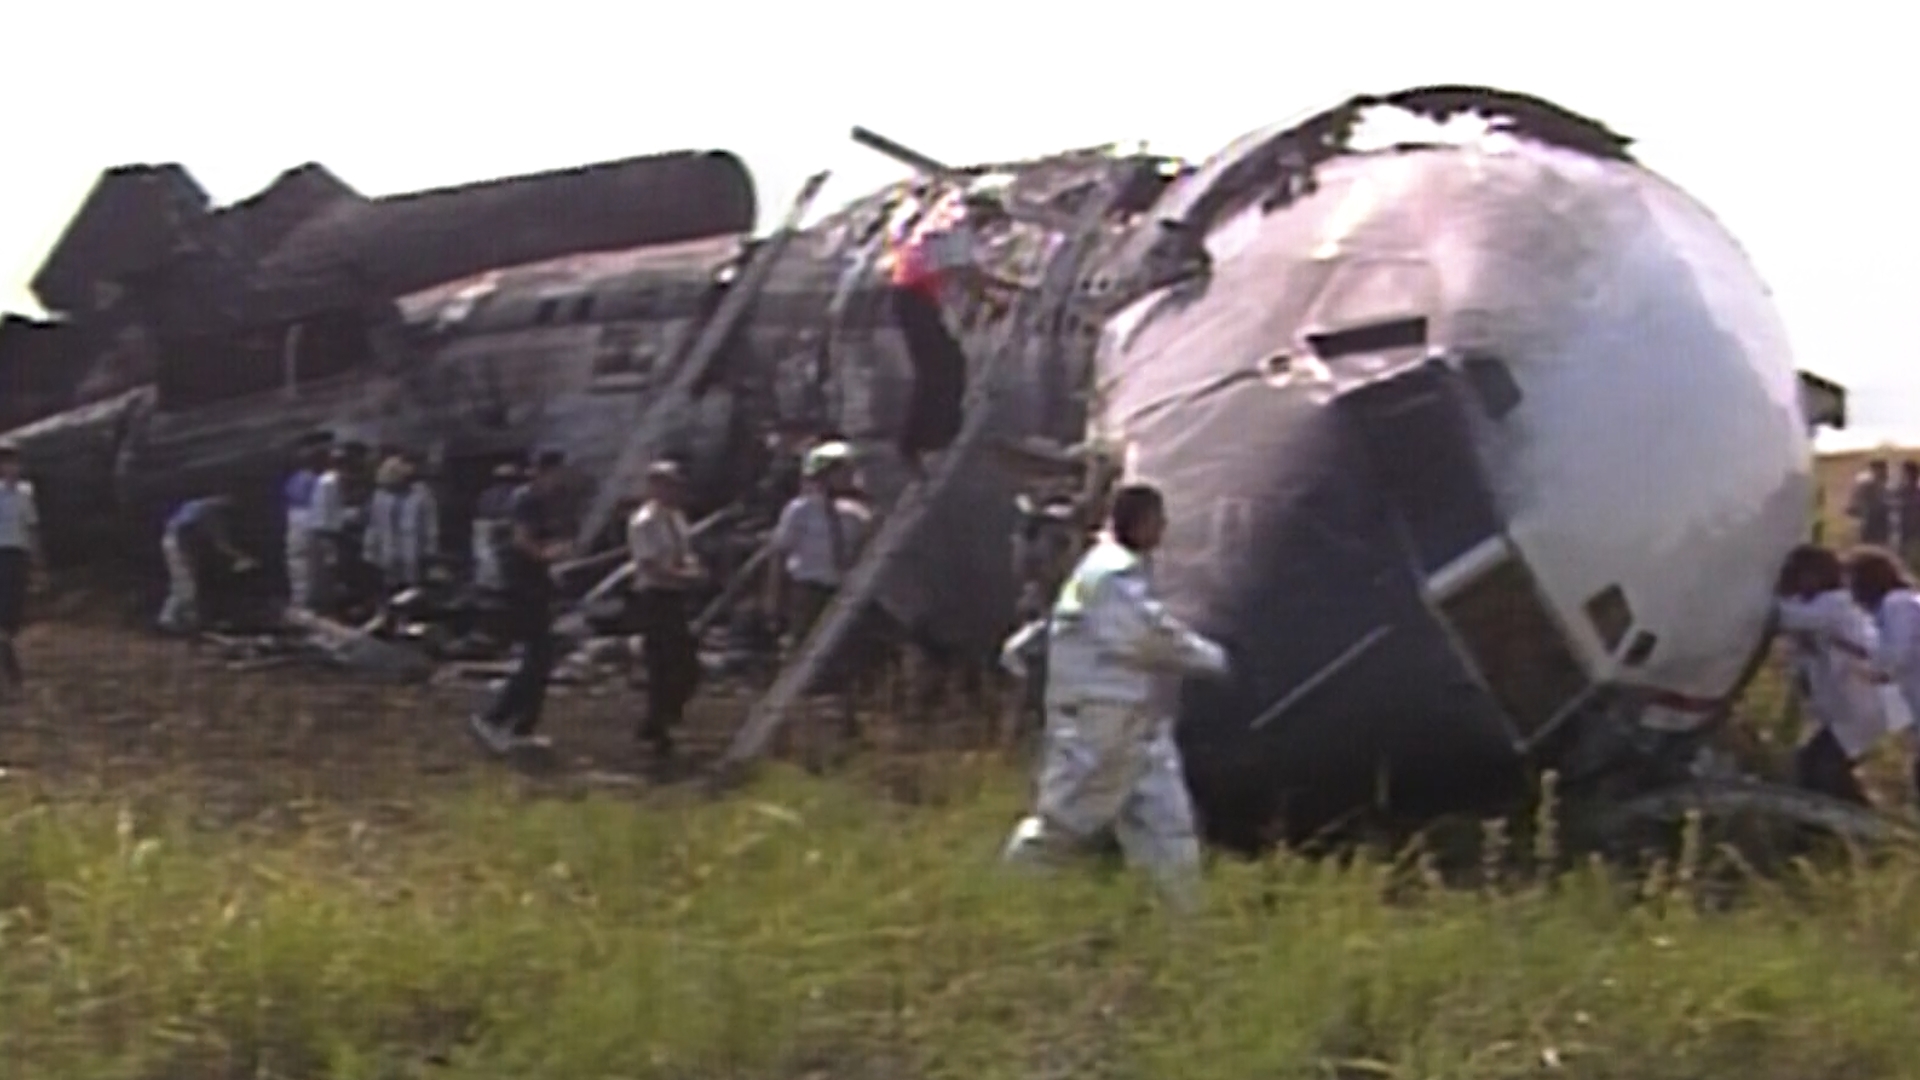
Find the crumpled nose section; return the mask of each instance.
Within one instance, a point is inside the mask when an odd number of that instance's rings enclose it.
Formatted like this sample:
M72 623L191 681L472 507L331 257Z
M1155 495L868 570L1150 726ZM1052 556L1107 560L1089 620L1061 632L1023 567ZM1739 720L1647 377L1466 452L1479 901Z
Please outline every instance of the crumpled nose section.
M1444 614L1445 591L1483 574L1487 543L1500 544L1502 519L1480 476L1467 410L1499 401L1443 363L1416 361L1326 395L1280 390L1257 381L1223 389L1206 411L1211 430L1196 431L1195 417L1151 419L1136 430L1140 473L1164 487L1175 528L1159 556L1161 587L1176 611L1231 648L1238 666L1229 684L1190 683L1182 689L1180 735L1197 801L1209 834L1228 843L1246 843L1282 815L1292 831L1311 830L1346 812L1382 801L1418 814L1463 807L1518 781L1517 734L1471 665Z

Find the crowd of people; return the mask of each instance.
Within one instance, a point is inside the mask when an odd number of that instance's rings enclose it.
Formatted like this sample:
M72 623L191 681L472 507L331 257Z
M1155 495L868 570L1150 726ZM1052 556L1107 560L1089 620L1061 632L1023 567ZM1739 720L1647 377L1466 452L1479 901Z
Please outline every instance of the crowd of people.
M1855 480L1844 508L1857 545L1846 552L1818 543L1796 547L1783 566L1778 583L1777 625L1788 642L1787 667L1793 698L1810 730L1796 752L1796 774L1804 787L1856 803L1869 802L1856 768L1872 751L1891 738L1902 740L1910 754L1910 783L1920 788L1920 629L1920 597L1909 569L1920 556L1920 461L1903 461L1897 475L1886 459L1872 459Z

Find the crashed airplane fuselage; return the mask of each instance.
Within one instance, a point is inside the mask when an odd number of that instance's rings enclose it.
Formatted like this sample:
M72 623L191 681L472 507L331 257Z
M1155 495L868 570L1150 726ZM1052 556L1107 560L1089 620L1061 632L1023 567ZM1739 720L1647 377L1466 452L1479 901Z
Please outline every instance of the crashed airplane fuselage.
M703 509L733 503L767 470L767 433L835 429L864 447L868 487L885 508L908 486L891 446L904 413L908 366L884 301L884 239L934 199L991 172L1010 180L1011 226L988 244L1003 277L1071 282L1002 347L972 336L974 380L992 383L969 423L999 436L1090 442L1169 493L1174 524L1158 570L1172 607L1232 645L1239 667L1230 685L1185 688L1181 732L1195 794L1216 839L1247 841L1279 816L1303 830L1382 797L1416 814L1486 805L1542 767L1629 790L1684 773L1695 742L1742 686L1764 644L1772 568L1803 532L1810 501L1806 391L1834 389L1796 376L1772 302L1745 257L1703 209L1631 159L1612 132L1535 99L1474 88L1437 88L1351 102L1296 125L1249 134L1196 171L1164 158L1093 151L960 172L917 161L925 176L845 207L781 248L740 326L663 432L656 407L743 264L745 223L678 247L596 254L425 281L421 270L366 302L364 362L303 382L297 360L327 322L271 323L252 355L268 385L220 403L169 403L169 364L197 373L185 352L161 356L157 383L18 432L50 505L72 529L117 507L116 535L148 551L167 502L216 487L245 487L268 535L287 442L314 426L427 453L447 475L477 480L490 462L543 445L567 448L593 489L631 461L638 431L691 467ZM944 485L912 542L888 553L871 599L924 638L984 657L1010 627L1016 588L1008 558L1017 477L982 465ZM1383 105L1430 117L1474 109L1503 130L1463 142L1359 151L1350 140L1361 114Z

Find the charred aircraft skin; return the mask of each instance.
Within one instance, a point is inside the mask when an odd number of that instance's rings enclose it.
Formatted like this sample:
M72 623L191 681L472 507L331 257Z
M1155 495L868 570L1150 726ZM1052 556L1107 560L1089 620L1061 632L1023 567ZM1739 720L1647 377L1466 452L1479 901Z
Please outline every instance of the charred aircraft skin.
M1303 177L1247 183L1251 163L1298 137L1291 130L1250 137L1169 195L1158 216L1180 218L1200 204L1207 274L1140 300L1114 320L1098 360L1101 439L1123 450L1129 471L1167 491L1173 523L1157 569L1173 608L1235 649L1240 669L1232 686L1187 688L1180 727L1196 797L1218 840L1248 844L1251 831L1282 818L1297 835L1379 802L1413 817L1500 806L1541 767L1569 767L1603 725L1623 716L1641 733L1698 730L1740 690L1769 628L1765 581L1806 528L1811 455L1787 339L1762 281L1706 211L1650 172L1610 152L1497 135L1466 145L1330 155Z

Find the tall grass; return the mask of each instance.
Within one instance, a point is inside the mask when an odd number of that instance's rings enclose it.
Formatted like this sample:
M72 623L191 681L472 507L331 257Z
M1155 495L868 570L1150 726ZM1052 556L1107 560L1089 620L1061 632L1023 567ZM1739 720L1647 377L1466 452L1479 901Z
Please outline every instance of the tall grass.
M0 789L0 1051L8 1078L393 1077L555 1078L642 1077L1494 1077L1521 1076L1791 1078L1920 1075L1908 1049L1920 996L1920 859L1812 878L1793 893L1762 890L1740 910L1704 915L1683 901L1685 873L1633 890L1600 870L1473 891L1439 889L1403 861L1273 859L1212 867L1205 913L1185 923L1163 913L1134 875L1090 872L1037 880L1001 872L993 858L1025 792L1001 764L945 760L914 807L885 800L857 776L825 781L775 769L745 793L717 802L691 796L526 800L508 778L473 792L423 799L404 822L374 823L315 805L294 825L212 828L199 823L191 787L159 787L82 801Z

